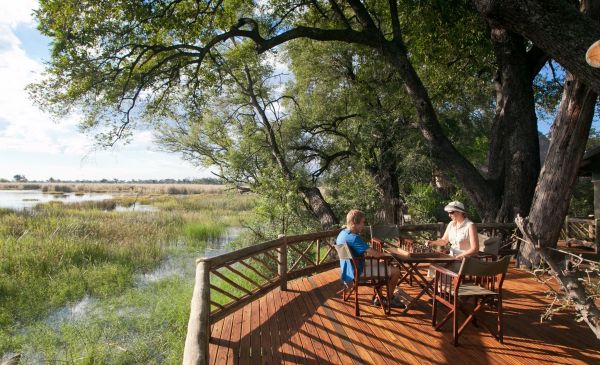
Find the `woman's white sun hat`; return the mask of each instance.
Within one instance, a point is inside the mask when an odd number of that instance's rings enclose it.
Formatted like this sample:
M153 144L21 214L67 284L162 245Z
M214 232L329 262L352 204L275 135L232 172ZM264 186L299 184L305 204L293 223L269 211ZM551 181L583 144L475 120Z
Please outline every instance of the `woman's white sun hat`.
M456 211L464 213L466 213L466 211L463 203L462 203L458 201L453 201L446 205L444 209L447 212L451 212Z

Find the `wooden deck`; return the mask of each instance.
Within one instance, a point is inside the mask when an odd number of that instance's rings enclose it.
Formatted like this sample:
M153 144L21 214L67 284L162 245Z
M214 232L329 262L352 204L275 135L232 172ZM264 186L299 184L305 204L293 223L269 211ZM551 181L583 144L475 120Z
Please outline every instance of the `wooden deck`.
M406 316L401 316L396 309L386 318L380 310L367 304L368 297L364 296L360 318L353 316L353 303L340 300L339 269L289 282L289 291L283 292L277 289L213 325L210 352L210 364L348 364L352 363L383 364L525 364L545 363L566 364L600 364L600 342L585 325L575 322L572 314L557 314L551 322L540 323L540 316L548 302L543 293L543 287L531 279L529 273L511 268L504 286L505 323L505 341L502 345L481 327L469 326L460 338L458 348L451 345L451 323L447 323L439 333L430 326L430 305L423 301Z

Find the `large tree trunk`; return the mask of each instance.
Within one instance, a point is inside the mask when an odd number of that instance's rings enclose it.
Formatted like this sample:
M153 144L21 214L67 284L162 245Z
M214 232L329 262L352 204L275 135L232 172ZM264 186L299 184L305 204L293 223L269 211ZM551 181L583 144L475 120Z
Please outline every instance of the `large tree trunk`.
M332 210L330 206L324 198L318 188L314 187L300 187L299 189L301 194L305 200L308 208L319 220L323 229L329 229L339 224L339 220Z
M529 216L531 230L539 242L533 243L545 247L556 247L562 223L567 211L580 163L585 150L597 98L597 93L592 90L581 81L568 72L558 113L552 126L549 150L535 192ZM597 17L600 12L600 1L593 1L594 8L590 8L591 1L583 1L581 7L582 12ZM524 257L534 259L530 253L532 247L524 247Z
M534 243L543 247L556 247L561 227L568 208L573 187L577 177L577 172L584 153L594 111L597 94L583 84L568 73L559 112L553 124L549 149L535 192L529 216L532 229L538 241ZM523 249L524 257L532 259L533 248L526 245Z
M390 171L390 169L380 169L374 173L374 176L377 187L377 191L381 201L384 223L389 224L401 224L401 206L400 191L398 181L398 177L394 171Z
M598 94L590 89L580 80L568 72L559 111L551 130L551 140L548 153L536 189L529 217L523 220L518 219L517 224L529 242L523 246L522 253L525 258L534 263L542 259L547 262L568 298L574 302L575 308L595 334L600 340L600 312L594 303L594 299L588 296L576 272L569 272L560 267L548 248L556 247L563 220L566 214L580 163L584 153ZM598 2L594 1L594 9L590 9L589 1L582 1L582 12L592 14L596 19Z
M384 53L399 72L404 82L405 87L416 109L419 123L419 127L431 150L431 156L441 169L456 178L475 206L481 217L485 221L490 221L494 219L500 205L500 200L498 195L474 166L458 152L443 132L427 91L408 58L407 50L400 38L388 43L388 47L383 48Z
M600 38L600 26L597 22L582 14L569 1L561 0L473 0L479 12L490 22L519 34L532 41L535 45L543 50L580 80L598 93L600 89L600 69L591 68L584 59L588 47Z
M399 135L398 130L404 127L401 120L396 120L386 123L382 123L377 133L379 136L370 151L371 156L367 165L367 169L375 181L377 190L382 208L381 213L384 223L389 224L401 224L402 210L402 203L397 172L398 164L396 149L396 144L399 143Z
M532 77L524 42L521 36L508 32L503 28L492 28L491 37L498 65L498 69L495 81L496 87L496 113L492 127L489 154L489 180L496 187L498 194L502 196L502 201L495 220L501 222L513 221L518 213L525 217L528 213L540 168L538 134L532 83Z

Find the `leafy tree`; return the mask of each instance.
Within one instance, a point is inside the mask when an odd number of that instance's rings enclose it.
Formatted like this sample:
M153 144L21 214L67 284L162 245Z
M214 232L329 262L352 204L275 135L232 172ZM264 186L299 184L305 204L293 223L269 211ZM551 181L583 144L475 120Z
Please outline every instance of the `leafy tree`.
M13 180L16 182L26 182L27 180L27 178L23 175L17 174L13 176Z
M243 44L239 44L222 54L228 61L219 68L219 88L211 92L205 92L203 108L191 114L179 115L171 112L172 123L159 126L159 143L169 151L183 153L185 157L194 163L217 166L221 171L216 174L225 181L235 185L247 186L263 195L264 212L268 212L269 222L280 222L281 233L289 232L289 215L295 212L300 202L320 220L322 227L329 227L337 223L337 218L316 185L318 173L311 179L310 166L301 163L302 156L294 152L290 146L298 136L289 125L286 111L281 109L281 100L289 97L278 94L272 81L274 77L272 68L256 56L253 51ZM292 198L289 194L298 194L300 199Z

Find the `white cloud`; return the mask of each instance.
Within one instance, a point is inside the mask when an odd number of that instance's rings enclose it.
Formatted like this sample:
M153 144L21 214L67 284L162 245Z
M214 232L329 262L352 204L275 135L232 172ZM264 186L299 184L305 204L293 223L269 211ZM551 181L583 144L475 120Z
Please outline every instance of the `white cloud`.
M32 24L34 23L32 15L34 9L38 7L38 0L16 0L18 1L3 0L0 4L0 24L5 24L12 28L16 27L19 23Z
M33 8L39 6L36 0L24 0L12 1L0 0L0 88L0 177L9 178L16 174L23 174L30 179L46 179L50 177L65 179L87 179L110 178L129 179L152 178L177 178L206 176L207 171L202 171L180 160L174 155L152 151L152 136L150 131L137 132L131 144L117 148L111 151L100 151L92 152L93 141L87 136L80 133L77 128L78 117L74 115L57 123L47 114L38 109L29 98L25 88L29 84L38 80L44 69L44 65L26 52L38 49L45 52L46 41L39 41L43 44L23 44L17 35L17 28L34 33L36 25L32 17ZM28 37L25 41L32 42Z

